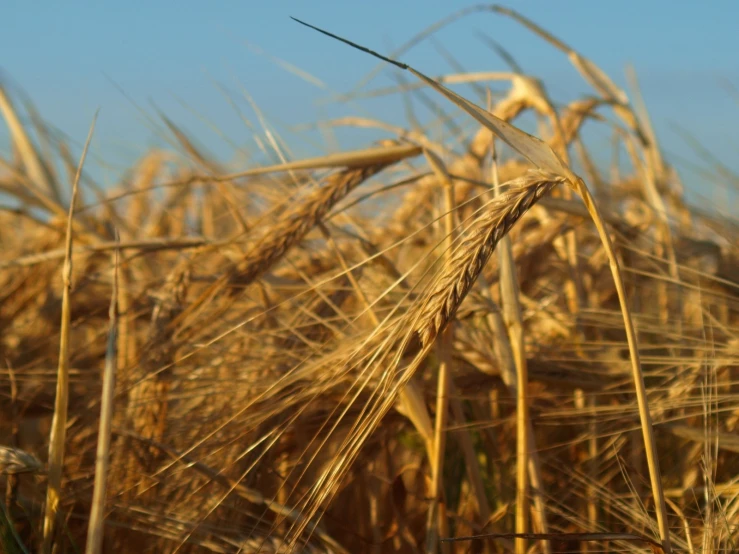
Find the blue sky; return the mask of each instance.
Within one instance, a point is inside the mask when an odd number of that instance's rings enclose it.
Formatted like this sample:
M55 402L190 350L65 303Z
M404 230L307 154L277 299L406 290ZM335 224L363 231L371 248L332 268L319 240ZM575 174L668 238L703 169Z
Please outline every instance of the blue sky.
M236 150L253 147L252 135L223 94L224 89L254 125L259 123L242 92L246 91L297 154L332 146L321 142L321 135L291 131L291 127L325 118L360 113L356 107L320 103L334 92L347 92L376 65L376 61L292 22L290 14L386 53L423 28L471 2L432 1L324 1L118 2L114 4L75 1L63 2L10 0L0 39L2 79L28 93L46 119L77 142L83 142L95 108L101 108L93 154L114 164L99 177L108 181L149 146L160 143L150 122L133 106L132 101L151 114L155 105L196 138L198 143L225 161L237 159ZM698 160L675 130L675 124L689 130L729 166L739 170L736 154L739 150L739 102L721 83L730 82L739 90L738 32L739 6L738 2L640 1L604 2L532 0L504 4L521 12L596 62L618 83L625 86L624 67L629 62L636 68L647 105L665 149L680 168L679 158ZM510 51L526 72L542 78L555 101L568 101L589 90L563 55L507 17L480 12L457 22L434 36L469 71L507 70L503 62L478 39L477 32L486 33ZM441 53L428 41L401 58L430 75L453 72ZM401 96L362 101L362 112L402 126L405 116ZM256 52L255 48L292 64L321 80L329 90L307 83ZM356 147L366 143L364 134L339 134L343 146ZM370 89L397 83L388 69L366 87ZM218 126L226 140L208 127ZM7 140L2 136L0 146L7 152ZM694 177L685 169L686 180Z

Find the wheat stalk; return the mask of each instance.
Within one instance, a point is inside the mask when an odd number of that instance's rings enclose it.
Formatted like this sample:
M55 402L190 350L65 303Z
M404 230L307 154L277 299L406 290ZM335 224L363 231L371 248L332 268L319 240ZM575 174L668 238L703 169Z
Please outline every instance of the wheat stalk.
M92 138L97 118L96 111L85 143L72 187L72 192L67 220L66 252L62 275L63 282L62 315L60 345L55 403L49 445L49 472L44 519L42 553L47 554L51 552L57 514L61 497L61 488L65 446L69 396L70 335L71 317L70 295L72 286L73 219L79 184L84 164Z

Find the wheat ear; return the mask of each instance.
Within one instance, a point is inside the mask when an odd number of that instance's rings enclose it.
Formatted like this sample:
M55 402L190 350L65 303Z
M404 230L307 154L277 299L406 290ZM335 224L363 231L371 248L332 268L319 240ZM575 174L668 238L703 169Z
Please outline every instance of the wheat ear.
M391 409L399 392L403 389L431 350L436 338L451 320L491 256L497 244L523 215L543 196L558 184L564 182L564 178L533 170L526 176L511 183L512 189L491 201L458 245L457 249L448 259L438 278L430 284L416 308L398 322L392 333L402 333L406 329L411 329L400 342L393 369L383 372L381 387L393 380L390 394L385 394L380 402L368 408L363 418L363 426L357 427L334 457L336 461L325 469L303 511L308 519L314 517L322 504L330 498L359 454L360 450L386 413ZM397 368L403 356L412 352L411 344L415 338L421 343L422 349L413 355L413 361L398 372ZM305 529L305 524L296 524L291 531L291 537L298 537ZM397 335L387 340L397 340L401 335Z
M512 189L490 202L486 212L457 247L448 265L448 270L439 277L433 290L421 306L414 328L421 342L424 347L433 342L441 331L453 317L460 304L469 291L492 254L497 244L509 231L513 226L536 202L556 185L565 182L563 177L532 171L527 175L513 182Z
M390 164L385 163L357 168L350 168L330 176L325 186L320 188L312 197L285 216L266 237L251 249L230 276L229 281L233 284L244 286L252 282L268 269L325 217L328 211L360 184L380 172Z

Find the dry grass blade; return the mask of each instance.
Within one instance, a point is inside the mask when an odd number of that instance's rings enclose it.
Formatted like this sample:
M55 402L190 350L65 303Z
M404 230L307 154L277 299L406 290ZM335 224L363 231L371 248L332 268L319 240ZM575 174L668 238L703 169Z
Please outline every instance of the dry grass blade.
M394 50L391 57L396 57L401 55L426 38L444 27L465 16L483 11L489 11L491 8L487 5L474 5L460 10L447 16L428 27L413 37L400 47ZM355 91L362 88L376 76L382 68L380 64L355 86ZM390 61L382 58L385 61Z
M55 523L61 495L61 486L66 436L67 416L69 397L69 341L71 313L70 299L72 271L72 253L73 239L72 234L73 218L79 182L87 153L91 142L97 118L97 112L93 119L82 153L73 185L67 222L66 253L62 274L63 280L62 315L56 394L49 445L48 480L44 518L42 553L47 554L51 553L55 528Z
M329 168L358 168L392 163L419 154L420 148L411 144L402 144L393 146L386 146L349 152L343 152L319 157L252 169L247 171L214 177L212 176L202 177L208 180L225 181L250 176L264 175L277 172Z
M442 94L477 120L481 124L489 129L541 171L561 175L570 178L572 174L555 153L547 144L477 106L412 68L405 66L409 71L426 82L433 88Z
M108 332L108 342L106 351L100 414L95 471L95 477L86 548L86 554L99 554L102 549L104 534L105 503L110 461L111 434L113 411L113 403L115 392L116 368L118 357L117 347L118 343L118 284L119 262L119 249L114 252L113 275L113 290L109 311L110 326Z
M432 79L436 82L448 85L457 84L469 84L474 85L480 82L487 81L507 81L516 78L516 74L508 72L472 72L468 73L437 75ZM402 92L410 92L430 86L425 82L407 83L403 80L401 85L372 90L365 93L355 95L355 99L372 98L395 94Z

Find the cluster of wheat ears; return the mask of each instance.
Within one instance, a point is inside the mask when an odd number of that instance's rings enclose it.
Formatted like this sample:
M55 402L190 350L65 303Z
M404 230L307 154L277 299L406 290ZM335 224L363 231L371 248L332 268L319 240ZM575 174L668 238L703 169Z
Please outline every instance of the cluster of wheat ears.
M686 203L678 175L664 158L638 94L634 103L595 64L517 13L495 5L465 9L415 37L393 55L398 56L443 26L469 13L491 12L511 18L562 51L593 90L593 95L561 105L551 102L541 81L527 74L496 44L511 68L508 73L456 73L432 79L400 62L383 59L418 78L397 92L431 105L439 117L424 127L356 117L322 122L324 126L374 127L388 137L371 148L291 161L273 131L255 131L257 142L275 163L233 173L204 155L182 129L163 118L180 152L152 150L111 189L102 190L82 169L95 124L79 159L32 107L0 88L0 109L9 129L13 151L1 159L0 187L9 203L2 206L0 281L1 424L0 469L6 492L0 520L0 544L5 552L431 552L727 552L739 549L739 438L739 251L736 219ZM603 170L581 137L583 124L609 129L618 160ZM734 188L739 180L722 166L705 169L704 177ZM514 119L532 111L539 121L538 139L516 128ZM511 83L506 96L495 96L482 84L493 79ZM446 87L462 82L478 97L474 103Z

